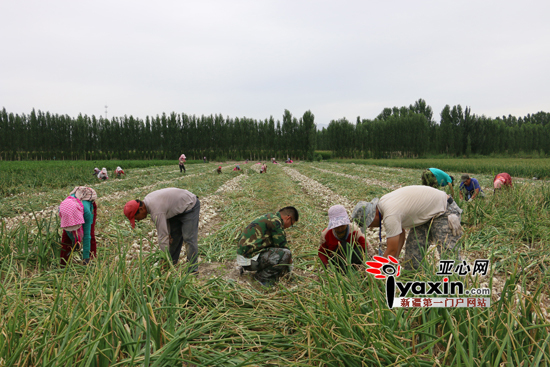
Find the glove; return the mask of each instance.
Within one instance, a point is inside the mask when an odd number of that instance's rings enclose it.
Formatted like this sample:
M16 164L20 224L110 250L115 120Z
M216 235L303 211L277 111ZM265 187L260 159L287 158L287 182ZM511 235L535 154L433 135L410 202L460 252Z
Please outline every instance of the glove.
M460 218L455 214L450 214L448 217L448 224L453 236L461 236L463 232L463 230L460 223Z
M471 198L467 200L467 202L471 202L474 200Z

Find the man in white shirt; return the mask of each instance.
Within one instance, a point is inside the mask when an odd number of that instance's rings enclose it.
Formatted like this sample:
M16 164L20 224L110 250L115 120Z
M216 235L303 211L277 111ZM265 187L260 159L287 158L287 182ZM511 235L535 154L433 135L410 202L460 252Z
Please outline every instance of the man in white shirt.
M462 235L462 229L460 225L460 218L462 211L450 196L444 192L431 187L414 185L401 188L385 195L380 199L376 198L369 202L360 201L353 210L352 217L364 228L380 227L383 222L386 230L387 246L384 257L391 255L397 259L405 242L406 233L404 229L410 229L403 264L406 269L418 268L428 244L436 243L441 253L440 245L451 250Z

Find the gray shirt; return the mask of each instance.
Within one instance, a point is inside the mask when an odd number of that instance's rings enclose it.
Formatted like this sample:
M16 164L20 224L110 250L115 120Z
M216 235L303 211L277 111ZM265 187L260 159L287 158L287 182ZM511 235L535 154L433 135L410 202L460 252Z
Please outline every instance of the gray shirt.
M197 201L197 196L187 190L176 188L166 188L152 192L145 197L143 201L147 210L156 226L158 235L158 239L161 250L166 251L169 247L169 235L170 231L168 219L192 209Z

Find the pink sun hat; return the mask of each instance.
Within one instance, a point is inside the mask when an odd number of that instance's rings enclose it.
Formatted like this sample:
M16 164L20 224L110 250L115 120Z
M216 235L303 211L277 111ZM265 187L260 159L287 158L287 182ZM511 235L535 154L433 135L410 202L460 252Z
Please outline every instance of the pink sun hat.
M346 210L344 206L340 205L336 205L329 208L328 213L329 219L328 230L341 226L350 224L349 217Z
M78 239L81 239L83 235L83 230L82 225L85 222L84 217L84 208L82 202L78 199L69 195L59 206L59 213L61 221L60 227L69 232L76 231Z

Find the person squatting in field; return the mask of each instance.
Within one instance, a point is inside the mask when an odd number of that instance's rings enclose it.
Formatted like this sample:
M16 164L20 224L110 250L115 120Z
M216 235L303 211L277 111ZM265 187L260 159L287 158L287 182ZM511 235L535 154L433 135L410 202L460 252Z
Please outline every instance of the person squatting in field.
M449 186L451 194L454 198L454 191L453 187L454 181L454 177L449 175L445 172L439 169L435 168L429 168L423 172L421 177L422 181L422 185L433 187L437 189L440 187L444 187Z
M94 167L94 171L93 176L96 176L96 178L101 171L100 169L96 167L95 169Z
M102 168L102 170L98 173L97 177L102 180L104 180L104 181L108 179L108 175L107 170L106 168Z
M233 170L234 171L240 171L241 169L239 165L236 165Z
M222 166L219 166L217 169L217 173L220 174L222 173Z
M321 232L321 243L318 252L318 256L326 268L330 264L342 272L346 272L350 264L354 264L359 265L364 263L365 259L365 250L367 249L369 258L373 256L374 252L366 240L364 235L356 224L350 222L349 217L343 205L335 205L328 209L329 222L327 227Z
M496 175L493 182L495 193L497 189L499 189L503 187L507 187L509 188L513 187L512 180L511 176L507 173L503 172Z
M155 223L158 235L159 246L162 251L168 251L174 265L178 262L184 241L187 246L187 260L191 265L188 269L189 272L198 273L197 263L198 257L198 229L200 210L200 202L197 196L187 190L176 188L165 188L149 193L142 201L138 200L131 200L126 203L124 209L124 213L131 223L132 228L135 228L135 220L140 221L146 218L148 214L151 214L151 219Z
M96 249L95 226L97 214L97 206L95 202L97 195L94 189L82 186L74 188L66 199L60 204L59 211L60 220L63 231L61 240L60 261L61 266L64 267L68 262L76 244L81 243L83 252L82 257L84 266L88 264L91 258L96 258Z
M121 167L119 166L118 165L115 171L115 174L117 178L120 178L123 173L125 176L125 173Z
M476 178L472 178L467 174L463 174L461 177L461 183L459 187L460 192L459 192L461 200L465 198L465 200L470 201L477 197L486 197L477 179Z
M254 278L264 285L270 285L277 281L279 277L291 271L292 257L290 249L288 249L286 235L284 230L290 227L299 220L299 214L295 207L288 206L273 214L266 214L253 220L243 231L237 245L237 262L241 267L241 274L244 270L255 272Z
M186 156L183 154L181 154L179 158L179 162L180 174L183 170L183 173L186 173L186 170L184 164L186 160Z
M260 169L260 174L265 173L267 173L267 166L264 162L264 165L263 163Z
M385 227L387 239L387 248L383 255L386 259L390 255L397 258L402 250L406 236L405 229L410 229L406 242L406 248L403 263L405 269L418 269L428 245L436 244L439 254L444 249L453 249L462 234L462 228L460 224L462 209L454 202L453 198L442 191L426 186L413 185L398 189L383 196L379 199L375 198L370 202L360 201L353 210L352 217L360 226L372 228L378 227L381 231L382 221Z

